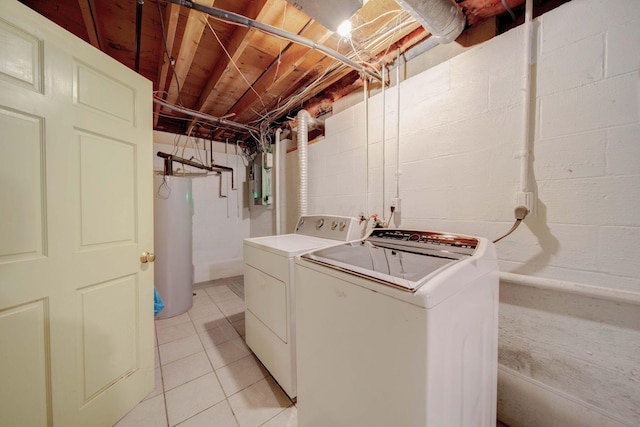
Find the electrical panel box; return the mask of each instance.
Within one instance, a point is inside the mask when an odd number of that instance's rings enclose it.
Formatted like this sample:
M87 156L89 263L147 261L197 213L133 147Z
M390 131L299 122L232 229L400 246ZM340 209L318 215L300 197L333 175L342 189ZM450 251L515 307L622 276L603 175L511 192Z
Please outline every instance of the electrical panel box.
M266 206L268 207L272 206L273 200L273 178L272 180L273 157L272 153L263 153L260 155L256 156L250 167L249 176L249 187L250 205Z

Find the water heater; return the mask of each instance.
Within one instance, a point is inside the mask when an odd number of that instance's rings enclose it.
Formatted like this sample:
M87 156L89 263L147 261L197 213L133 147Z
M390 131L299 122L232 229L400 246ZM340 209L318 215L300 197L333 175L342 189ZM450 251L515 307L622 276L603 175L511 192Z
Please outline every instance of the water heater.
M157 257L154 263L155 285L165 305L164 309L159 312L156 318L160 319L176 316L189 310L193 303L193 290L194 270L192 260L192 222L193 210L192 183L190 178L185 177L156 174L154 178L154 251Z

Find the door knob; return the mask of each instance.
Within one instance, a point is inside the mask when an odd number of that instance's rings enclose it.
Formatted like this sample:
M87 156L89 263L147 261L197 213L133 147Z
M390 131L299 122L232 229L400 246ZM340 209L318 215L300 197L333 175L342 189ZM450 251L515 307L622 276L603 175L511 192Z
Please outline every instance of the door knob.
M153 253L147 252L143 252L140 257L140 262L143 263L153 262L155 259L155 254Z

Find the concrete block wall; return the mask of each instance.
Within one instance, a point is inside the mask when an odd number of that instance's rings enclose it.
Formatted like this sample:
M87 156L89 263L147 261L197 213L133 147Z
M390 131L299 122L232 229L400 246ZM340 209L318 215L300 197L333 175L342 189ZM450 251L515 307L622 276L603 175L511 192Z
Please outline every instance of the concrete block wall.
M533 67L533 93L535 97L532 152L532 175L537 207L516 232L497 245L501 271L514 276L501 282L499 414L510 426L611 425L640 425L640 379L636 362L640 349L640 276L638 240L640 233L640 4L637 0L574 0L538 18L535 23L535 59ZM386 214L399 177L402 226L474 234L496 239L511 227L518 186L523 100L523 30L521 26L400 83L399 115L397 86L379 94L369 100L369 118L362 102L327 119L325 139L309 146L309 213ZM518 275L539 280L533 287L512 279ZM368 126L369 141L366 145L364 126ZM399 144L395 136L399 119ZM382 127L387 138L382 144Z

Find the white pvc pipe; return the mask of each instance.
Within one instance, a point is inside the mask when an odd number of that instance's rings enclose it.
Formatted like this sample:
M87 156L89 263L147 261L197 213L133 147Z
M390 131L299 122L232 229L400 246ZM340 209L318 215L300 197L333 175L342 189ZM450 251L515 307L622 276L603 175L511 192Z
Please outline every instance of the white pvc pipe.
M533 27L532 24L532 0L526 0L524 30L524 49L523 98L522 120L523 124L522 129L522 133L520 159L520 178L519 191L523 193L531 192L529 180L530 139L531 121L531 101L532 91L531 84L532 48Z
M399 156L400 148L400 61L401 57L400 53L400 49L398 47L397 53L397 57L398 65L396 69L397 98L396 115L397 115L396 128L396 189L395 198L398 199L399 197L400 183L400 154Z
M299 176L299 189L298 212L298 216L307 215L308 211L308 156L307 152L308 146L308 134L310 115L306 110L302 109L297 114L298 129L297 134L297 145L300 169Z
M386 123L386 99L385 95L386 81L386 67L384 64L382 67L382 139L381 143L382 147L382 210L382 219L384 223L386 215L385 202L386 180L386 176L385 151L385 143L386 137L385 133Z
M274 165L275 175L275 234L277 235L281 234L281 205L280 196L281 192L280 190L281 182L280 175L281 177L280 166L280 154L281 156L280 137L282 132L282 128L277 128L275 134L275 155Z
M619 302L640 305L640 293L630 291L614 289L562 280L543 278L539 277L505 272L500 272L500 281L514 284L542 289L574 294L582 296Z
M365 195L364 216L369 210L369 197L368 199L369 191L369 134L368 130L369 122L369 98L368 79L365 75L364 80L364 132L365 154Z

